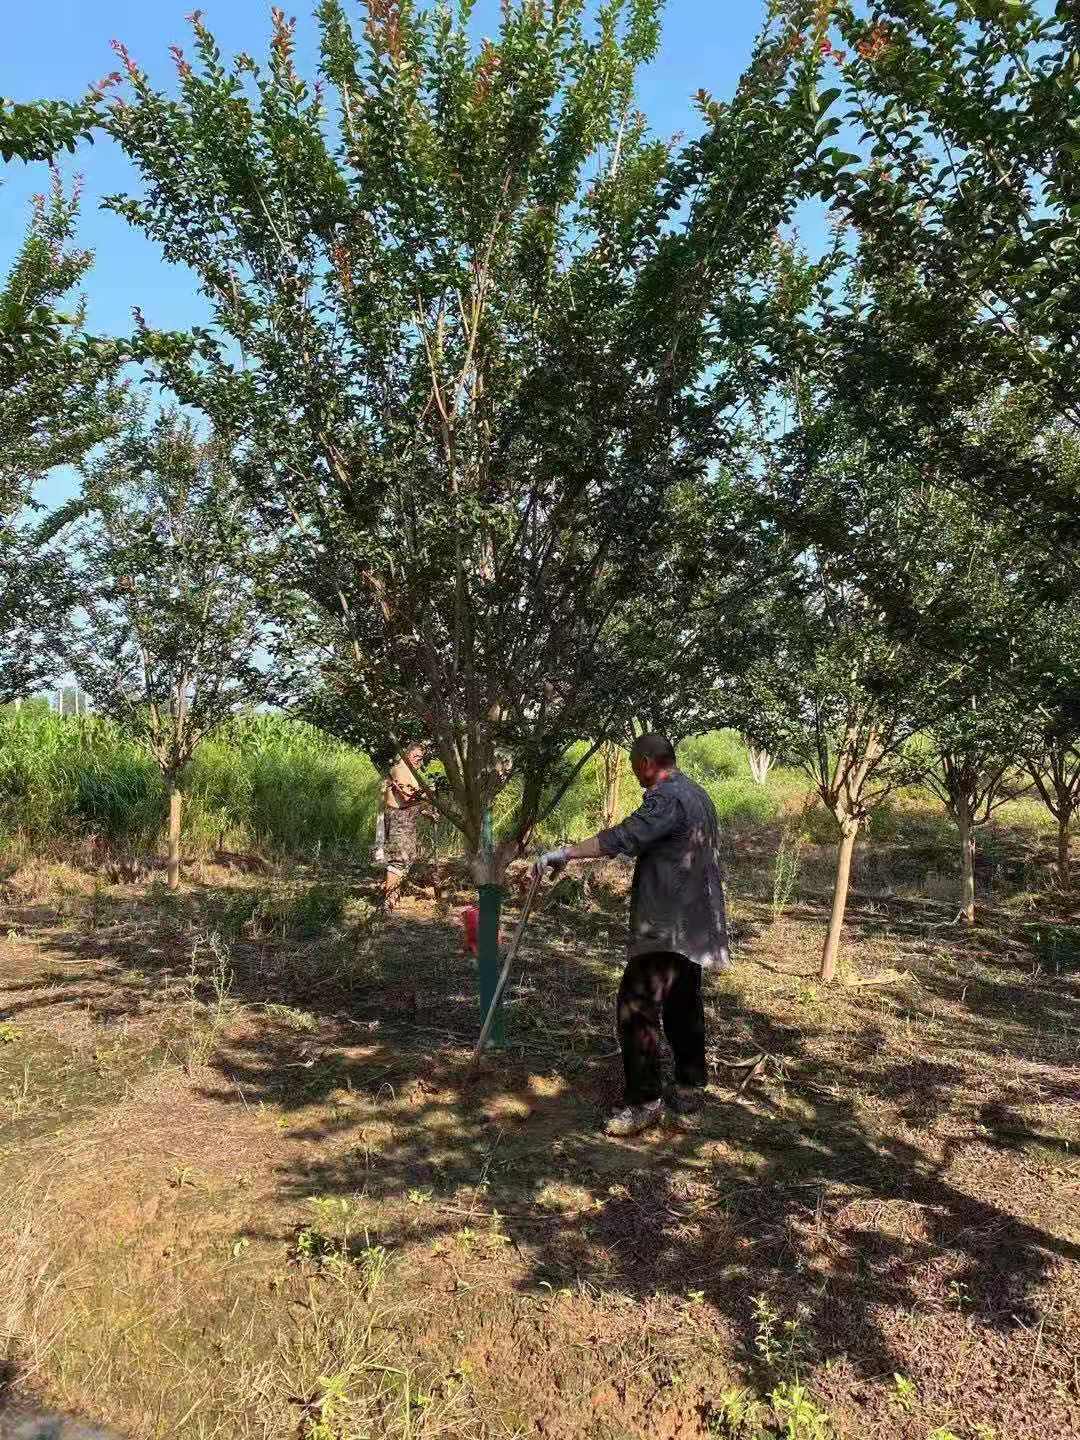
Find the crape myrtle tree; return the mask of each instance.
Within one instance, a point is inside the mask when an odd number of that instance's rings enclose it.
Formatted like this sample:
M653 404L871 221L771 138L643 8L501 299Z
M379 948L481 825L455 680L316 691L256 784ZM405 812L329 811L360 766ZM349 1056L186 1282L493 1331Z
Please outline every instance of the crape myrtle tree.
M1062 719L1058 725L1048 724L1034 737L1026 757L1026 764L1035 788L1057 822L1056 871L1059 885L1064 889L1070 882L1070 842L1074 817L1080 809L1080 728L1074 716L1069 723Z
M633 657L631 683L616 696L616 736L628 747L641 733L663 732L675 743L736 722L735 682L751 658L761 606L776 578L787 573L792 557L782 538L762 517L754 463L756 426L732 424L726 429L724 463L711 466L691 484L672 487L662 519L665 547L656 558L648 592L624 617L618 645Z
M311 84L295 68L293 23L276 10L268 65L243 54L228 63L196 11L193 55L175 51L179 91L166 95L121 48L129 85L122 103L101 104L101 122L140 172L142 195L109 203L194 271L214 308L215 329L195 337L143 334L144 347L182 398L201 407L244 456L246 484L281 548L281 584L315 607L323 646L318 718L382 759L419 737L431 741L446 778L429 799L463 834L480 882L496 882L569 778L563 757L571 740L612 734L618 699L635 688L635 654L620 642L656 587L666 496L675 484L692 484L723 443L727 421L768 379L769 295L758 282L809 159L831 122L812 114L818 47L794 39L824 27L813 3L774 11L730 103L699 95L703 133L683 146L651 137L634 103L634 74L658 49L658 0L608 0L586 21L584 0L505 0L495 38L471 45L468 2L419 8L408 0L369 0L363 24L354 24L339 0L321 0L321 76ZM502 843L487 849L484 818L506 784L519 796Z
M1029 728L1023 749L1024 762L1035 789L1057 822L1057 879L1064 889L1070 882L1070 842L1074 819L1080 810L1080 609L1075 601L1031 612L1028 621L1028 645L1024 672L1030 687Z
M881 610L850 579L836 573L829 557L807 554L775 600L768 619L771 644L754 658L739 682L743 713L739 727L757 747L778 754L803 771L837 826L836 870L829 924L822 952L821 979L830 983L835 977L857 836L879 806L897 789L917 776L922 766L910 743L925 721L924 667L915 648L890 634Z
M85 471L78 556L82 619L71 649L71 665L96 707L140 738L159 767L168 801L168 886L176 890L180 879L182 800L186 772L198 744L237 711L258 704L268 684L260 659L267 631L260 557L252 551L248 506L233 472L228 449L213 437L203 439L192 422L171 410L150 421L144 407L134 407L124 430Z
M34 510L33 485L56 465L77 463L98 442L116 429L122 391L116 380L119 352L114 344L93 339L85 333L85 303L75 293L93 258L72 243L78 211L78 186L68 195L54 170L48 194L35 197L27 233L0 287L0 704L40 689L51 677L72 595L68 569L61 549L55 544L55 527Z
M977 829L987 823L997 808L1027 787L1018 777L1024 740L1024 718L1012 693L1004 686L991 680L973 693L956 697L956 702L941 706L928 732L931 754L924 780L944 805L957 830L960 848L959 914L966 924L975 923L975 858ZM973 681L969 675L965 680L969 691Z
M823 190L840 215L854 222L863 238L864 263L874 280L910 271L918 283L892 293L889 305L844 348L846 381L883 443L946 459L951 482L993 513L1008 505L1022 511L1030 536L1042 539L1042 584L1074 587L1080 518L1074 495L1042 451L969 426L968 415L1005 385L1040 395L1048 422L1080 427L1080 16L1074 0L877 0L860 6L845 1L834 8L838 25L824 44L842 59L834 103L859 154L833 147L820 171Z
M1006 509L995 519L987 519L982 506L973 507L936 461L923 469L934 477L934 483L910 481L904 497L909 529L919 542L905 564L906 613L900 623L921 645L929 672L938 679L935 712L927 727L928 767L925 781L941 800L957 828L960 850L959 914L967 924L975 921L974 862L977 830L986 824L999 806L1029 788L1024 769L1040 699L1038 617L1052 615L1052 626L1062 617L1059 605L1038 604L1031 591L1038 578L1037 539L1034 552L1022 521ZM1027 424L1031 414L1009 394L985 412L968 417L974 436L1015 431Z
M839 233L829 254L812 266L791 249L780 300L790 319L789 372L764 416L760 432L760 515L780 555L792 556L786 576L781 570L763 597L752 631L754 655L737 687L740 699L738 727L754 747L781 756L804 771L837 826L837 869L820 975L830 982L835 976L853 856L859 831L894 790L917 774L920 762L911 741L933 714L933 699L942 676L931 673L919 644L895 624L876 594L880 573L901 577L910 608L920 610L938 578L923 562L925 534L909 495L913 478L895 454L871 443L864 417L837 376L836 329L827 323L833 310L860 315L865 287L857 263L848 265ZM823 313L826 323L799 323ZM835 293L831 287L838 270L843 282Z

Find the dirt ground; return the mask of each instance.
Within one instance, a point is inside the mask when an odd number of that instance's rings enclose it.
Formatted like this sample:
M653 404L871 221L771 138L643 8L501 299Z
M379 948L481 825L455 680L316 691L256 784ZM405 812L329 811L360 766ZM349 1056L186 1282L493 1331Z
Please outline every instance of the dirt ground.
M1030 855L969 932L952 924L950 906L912 898L903 865L881 853L855 879L842 986L825 991L814 978L826 912L809 881L777 916L767 861L748 841L730 878L739 968L706 984L713 1057L769 1052L766 1075L739 1097L720 1066L702 1118L627 1143L603 1138L596 1127L621 1087L612 1021L628 874L613 866L556 891L530 928L507 1009L507 1045L472 1070L478 999L456 914L469 895L449 870L386 922L372 875L236 863L196 868L181 894L68 862L24 864L3 878L0 928L0 1389L107 1421L131 1437L469 1437L851 1440L1045 1440L1080 1434L1080 897L1033 890Z

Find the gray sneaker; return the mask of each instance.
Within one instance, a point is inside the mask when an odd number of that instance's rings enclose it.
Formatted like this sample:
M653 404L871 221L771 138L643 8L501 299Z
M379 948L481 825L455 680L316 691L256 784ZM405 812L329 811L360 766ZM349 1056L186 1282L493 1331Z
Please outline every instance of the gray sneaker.
M664 1105L662 1100L658 1099L635 1106L628 1106L614 1113L607 1122L603 1129L608 1136L627 1138L640 1134L658 1124L663 1119Z

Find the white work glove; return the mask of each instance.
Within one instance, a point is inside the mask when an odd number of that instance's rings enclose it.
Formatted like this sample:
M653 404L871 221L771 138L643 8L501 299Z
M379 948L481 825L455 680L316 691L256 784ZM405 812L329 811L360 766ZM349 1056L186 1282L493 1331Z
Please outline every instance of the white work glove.
M561 847L541 853L535 860L532 869L533 877L542 878L549 869L556 876L568 862L569 856L566 847Z

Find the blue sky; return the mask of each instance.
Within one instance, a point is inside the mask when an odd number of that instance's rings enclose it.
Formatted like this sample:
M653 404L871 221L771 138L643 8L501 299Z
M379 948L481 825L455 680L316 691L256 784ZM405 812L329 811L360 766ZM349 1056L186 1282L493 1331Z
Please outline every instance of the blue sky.
M184 18L193 0L39 0L35 5L10 2L0 54L0 94L9 99L74 98L118 65L109 41L119 38L158 85L170 86L174 72L167 46L175 42L189 48L190 29ZM98 208L102 196L134 187L130 169L112 143L99 139L62 163L64 174L83 173L86 187L79 240L95 250L95 264L87 279L91 327L100 333L127 333L133 306L140 306L151 325L178 329L204 317L205 310L188 271L164 262L156 248L120 219ZM664 134L698 128L690 97L701 85L718 96L730 95L747 60L764 11L763 0L669 0L661 54L642 79L640 100L655 129ZM227 55L243 48L258 57L265 55L270 31L268 0L201 0L206 20ZM30 197L48 183L45 166L4 166L0 194L0 266L4 267L21 238ZM300 64L305 73L313 73L315 46L314 0L293 0L286 11L297 14ZM499 0L478 0L474 17L477 35L495 32ZM58 474L38 494L48 504L69 492L72 478Z

